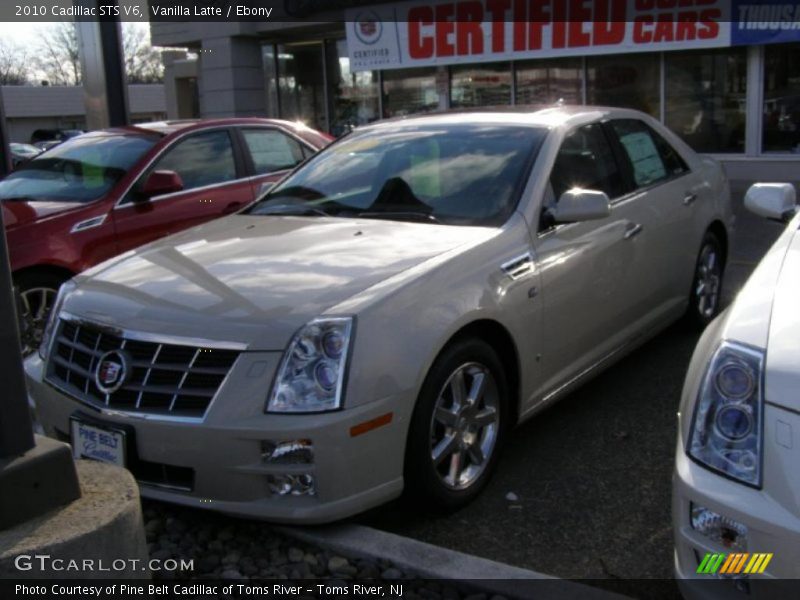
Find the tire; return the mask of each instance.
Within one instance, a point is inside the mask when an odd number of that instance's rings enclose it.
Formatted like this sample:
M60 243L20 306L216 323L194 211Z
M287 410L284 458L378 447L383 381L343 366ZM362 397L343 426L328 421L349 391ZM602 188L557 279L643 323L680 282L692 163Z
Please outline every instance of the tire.
M690 293L690 300L686 315L686 321L693 328L702 330L720 313L721 295L724 267L724 254L718 236L709 230L705 235L701 244L695 267L695 272Z
M14 283L19 295L18 301L20 337L23 357L27 357L38 349L49 314L52 305L55 301L59 287L68 277L46 272L27 272L14 277Z
M501 362L491 346L479 339L465 339L453 343L445 349L432 366L422 387L412 419L407 442L404 474L406 494L420 506L437 511L451 511L470 503L487 484L495 468L508 429L510 400L506 376ZM438 454L438 460L434 462L434 454Z

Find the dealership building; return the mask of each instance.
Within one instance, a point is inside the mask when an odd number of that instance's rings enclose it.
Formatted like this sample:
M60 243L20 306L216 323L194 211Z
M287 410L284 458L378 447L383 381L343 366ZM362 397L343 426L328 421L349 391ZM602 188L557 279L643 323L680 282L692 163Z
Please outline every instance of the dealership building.
M177 60L167 66L167 111L171 117L253 115L299 120L337 136L375 119L457 108L475 108L487 106L568 103L632 107L644 111L666 124L698 151L722 160L733 182L760 180L800 181L800 12L795 5L748 4L745 0L610 0L603 2L484 0L448 0L363 6L346 11L343 19L294 22L246 21L236 23L152 22L152 44L188 48L197 55L197 61Z

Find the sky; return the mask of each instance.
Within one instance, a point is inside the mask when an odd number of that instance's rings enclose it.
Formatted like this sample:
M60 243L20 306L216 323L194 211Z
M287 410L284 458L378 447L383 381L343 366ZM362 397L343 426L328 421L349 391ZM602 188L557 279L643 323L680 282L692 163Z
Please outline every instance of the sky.
M0 22L0 39L11 41L25 45L35 43L38 33L41 29L50 25L49 23L19 22Z
M40 31L44 28L54 25L54 23L42 22L0 22L0 39L11 41L24 45L35 44L38 39ZM149 31L149 23L132 23L137 27L143 28Z

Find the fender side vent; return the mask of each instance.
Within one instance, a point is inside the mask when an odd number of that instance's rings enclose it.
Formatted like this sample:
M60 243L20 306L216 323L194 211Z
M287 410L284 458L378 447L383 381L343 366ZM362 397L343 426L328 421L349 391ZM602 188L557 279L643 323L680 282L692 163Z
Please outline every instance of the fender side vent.
M501 265L502 270L513 280L517 280L534 271L534 264L533 259L530 253L527 252L506 262Z

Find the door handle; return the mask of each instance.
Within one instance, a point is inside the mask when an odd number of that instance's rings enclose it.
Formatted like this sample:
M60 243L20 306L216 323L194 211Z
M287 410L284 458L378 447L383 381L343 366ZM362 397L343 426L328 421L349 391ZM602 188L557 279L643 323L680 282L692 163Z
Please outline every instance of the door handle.
M240 202L232 202L227 205L223 211L223 214L227 214L235 212L244 204Z
M634 237L643 231L643 226L640 224L636 224L632 223L628 225L624 234L624 239L630 239Z
M683 200L683 205L688 206L695 202L697 198L697 195L693 193L689 192L687 192Z

